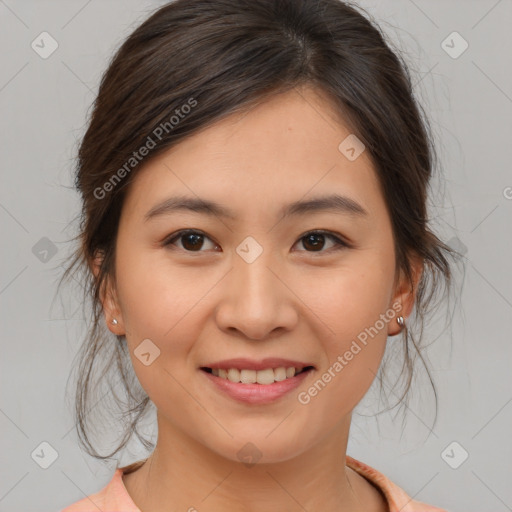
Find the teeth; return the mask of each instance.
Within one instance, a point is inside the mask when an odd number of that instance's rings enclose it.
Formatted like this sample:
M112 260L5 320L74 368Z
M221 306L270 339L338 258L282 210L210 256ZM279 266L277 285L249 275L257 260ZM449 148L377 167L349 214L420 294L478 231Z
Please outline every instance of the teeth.
M260 371L254 372L255 374L255 379L257 383L266 385L267 384L272 384L275 380L275 374L273 369L266 369ZM295 368L294 370L294 375L295 373Z
M287 375L287 373L286 368L282 367L278 368L277 367L274 371L274 375L275 381L281 381L286 379Z
M292 378L304 368L287 367L281 367L274 369L270 368L258 371L245 369L240 370L235 368L225 369L212 369L212 375L229 380L232 382L237 383L251 384L256 383L266 385L285 380L287 378Z
M227 379L228 379L233 382L239 382L240 380L240 371L237 369L232 368L232 369L227 370Z
M257 373L261 373L254 370L241 370L240 373L240 380L242 383L249 384L256 383L256 379Z

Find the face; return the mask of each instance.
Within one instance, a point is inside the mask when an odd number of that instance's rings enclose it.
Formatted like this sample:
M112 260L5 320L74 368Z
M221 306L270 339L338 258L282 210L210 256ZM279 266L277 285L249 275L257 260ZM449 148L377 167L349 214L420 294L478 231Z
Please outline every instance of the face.
M368 390L378 370L388 336L400 331L395 318L411 311L413 296L399 283L395 286L395 256L390 218L367 150L350 160L338 147L351 132L334 117L328 101L312 89L278 95L242 115L228 117L145 164L131 185L122 210L116 248L114 293L104 306L109 328L117 334L125 334L136 376L158 410L159 437L168 433L184 435L214 452L234 461L240 460L239 450L249 441L261 452L261 462L275 462L294 458L349 423L352 410ZM267 384L233 384L202 369L231 358L245 358L257 363L267 358L280 358L314 368L302 374L271 385L277 394L253 392L251 402L246 390ZM172 208L169 199L178 197L215 202L220 210ZM335 196L344 197L328 209L317 203L290 209L291 204ZM226 366L248 370L249 363L232 363ZM272 369L292 363L279 362L266 365ZM119 321L115 327L109 321L114 317ZM254 373L242 372L249 379Z

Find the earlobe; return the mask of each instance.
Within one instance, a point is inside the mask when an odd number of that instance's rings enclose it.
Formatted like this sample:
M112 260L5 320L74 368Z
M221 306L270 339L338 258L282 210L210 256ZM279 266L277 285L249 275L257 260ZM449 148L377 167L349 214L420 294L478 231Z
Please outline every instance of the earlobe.
M102 306L106 324L108 329L114 334L119 335L123 335L124 333L122 317L118 303L114 285L111 280L110 276L106 275L100 285L99 296ZM94 259L91 264L91 269L96 279L98 280L104 255L103 251L98 251Z
M396 316L390 323L390 327L388 331L388 335L393 336L398 334L406 327L407 319L410 315L413 309L416 297L417 290L420 282L424 266L422 258L416 256L411 259L411 264L412 284L403 271L400 271L400 278L397 284L396 291L393 298L393 304L401 304L397 309L395 305Z
M114 334L119 335L123 335L124 331L122 315L119 308L115 289L110 279L110 276L106 276L102 296L103 311L108 329Z

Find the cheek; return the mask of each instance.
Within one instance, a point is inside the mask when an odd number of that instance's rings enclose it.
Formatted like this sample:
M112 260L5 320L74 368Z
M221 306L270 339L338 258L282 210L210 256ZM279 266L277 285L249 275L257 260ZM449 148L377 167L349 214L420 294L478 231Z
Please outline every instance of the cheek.
M200 298L203 286L199 283L188 282L178 267L172 265L162 257L156 258L150 252L146 253L141 251L137 253L125 253L116 261L119 299L127 334L134 343L138 339L151 338L160 339L171 336L179 322L185 317L187 313Z
M134 369L141 384L150 397L160 389L168 388L172 377L163 369L171 366L173 375L177 372L186 372L186 357L193 346L193 340L198 338L197 324L191 321L194 315L194 308L211 285L207 283L190 283L177 268L173 268L164 261L152 261L150 257L133 254L120 256L117 262L117 286L120 305L122 311L127 341ZM140 357L143 347L145 347L144 353L150 353L146 360L155 361L148 365L144 365L144 358ZM169 365L170 360L176 363Z
M385 315L389 307L393 278L393 259L381 259L373 256L365 259L361 258L358 263L338 269L316 281L317 287L302 286L297 293L315 314L310 316L313 321L309 324L316 326L315 336L322 342L325 359L318 376L325 384L325 392L322 383L317 386L320 391L311 401L316 401L321 413L332 417L333 421L340 413L339 407L346 407L346 412L352 409L366 393L377 373L385 349L389 322Z
M304 283L294 288L303 301L315 315L311 317L311 321L317 318L315 323L321 330L317 333L320 339L325 339L330 350L335 350L343 347L367 328L373 326L380 317L388 309L392 290L393 274L392 263L390 259L381 259L373 255L365 255L364 259L360 254L354 256L353 261L348 261L341 267L327 271L321 275L317 271L312 279L303 278L297 283ZM387 329L383 329L379 322L380 329L386 335Z

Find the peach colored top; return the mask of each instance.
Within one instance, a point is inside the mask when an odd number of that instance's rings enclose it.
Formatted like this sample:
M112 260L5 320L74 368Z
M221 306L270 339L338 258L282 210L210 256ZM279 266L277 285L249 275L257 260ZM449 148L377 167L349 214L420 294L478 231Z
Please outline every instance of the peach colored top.
M105 512L142 512L132 500L125 487L122 479L123 471L129 468L134 470L140 462L126 467L116 469L112 479L101 491L80 500L60 511L61 512L96 512L100 511ZM412 499L399 487L382 474L373 468L351 457L346 454L346 465L364 477L381 491L387 501L389 512L448 512L447 510L432 506Z

